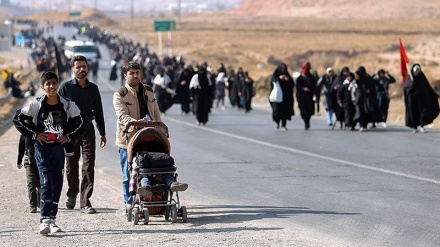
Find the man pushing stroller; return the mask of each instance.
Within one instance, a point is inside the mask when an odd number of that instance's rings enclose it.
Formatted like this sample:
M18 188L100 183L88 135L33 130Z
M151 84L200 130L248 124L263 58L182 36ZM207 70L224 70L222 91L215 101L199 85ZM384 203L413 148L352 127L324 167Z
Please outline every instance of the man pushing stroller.
M141 76L140 65L135 62L127 62L122 68L125 80L124 84L113 96L113 103L118 120L117 127L117 131L116 144L118 147L122 172L123 195L127 211L131 209L133 199L129 190L129 182L130 176L127 157L128 156L127 147L127 139L124 132L126 126L130 122L147 118L147 120L155 121L161 121L160 112L158 108L156 99L152 88L141 83ZM171 190L181 191L186 189L188 185L176 182L172 176L164 176L165 183L169 185ZM152 192L148 190L151 180L145 177L142 188L146 188L140 190L147 198ZM128 131L128 139L131 139L136 132L136 126L132 126Z

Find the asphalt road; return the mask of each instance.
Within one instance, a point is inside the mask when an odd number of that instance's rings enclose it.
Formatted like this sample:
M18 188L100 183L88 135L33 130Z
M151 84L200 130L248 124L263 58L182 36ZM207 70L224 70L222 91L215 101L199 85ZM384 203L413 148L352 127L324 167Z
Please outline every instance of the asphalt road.
M310 131L304 131L302 122L298 114L289 123L287 132L277 131L271 119L271 112L267 106L261 105L248 114L229 107L225 110L213 109L206 126L197 126L195 116L181 114L179 105L174 105L163 119L170 129L171 154L176 161L180 180L188 183L190 187L182 196L182 201L188 205L188 211L205 208L219 211L228 217L204 219L227 224L231 221L245 221L263 223L268 229L307 235L311 238L335 241L346 246L440 246L440 156L439 151L440 131L428 129L428 133L414 134L410 129L397 126L379 127L364 133L336 129L332 131L323 117L312 117ZM120 85L108 83L110 62L105 47L101 47L102 58L98 82L102 95L107 129L108 146L97 152L97 170L108 175L109 180L120 182L120 172L117 149L114 145L116 120L112 102L112 95ZM70 30L57 28L56 32L66 32Z

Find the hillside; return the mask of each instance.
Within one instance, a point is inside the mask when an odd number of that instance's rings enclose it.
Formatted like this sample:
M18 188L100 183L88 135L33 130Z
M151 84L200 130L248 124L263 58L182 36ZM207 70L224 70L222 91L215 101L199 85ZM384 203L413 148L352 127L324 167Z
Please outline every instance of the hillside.
M69 11L63 11L51 12L50 14L44 13L39 13L27 16L24 18L35 20L39 23L43 24L50 20L51 23L60 24L66 21L84 21L93 23L99 26L112 26L118 24L113 19L104 13L98 10L94 9L87 9L82 11L81 12L81 16L69 16Z
M244 0L242 4L233 11L234 14L243 15L278 16L303 17L323 18L372 19L430 18L440 18L440 12L436 11L440 8L440 1L436 0L420 0L416 2L412 0L389 0L385 1L381 0L289 0L273 0L269 1L263 0Z

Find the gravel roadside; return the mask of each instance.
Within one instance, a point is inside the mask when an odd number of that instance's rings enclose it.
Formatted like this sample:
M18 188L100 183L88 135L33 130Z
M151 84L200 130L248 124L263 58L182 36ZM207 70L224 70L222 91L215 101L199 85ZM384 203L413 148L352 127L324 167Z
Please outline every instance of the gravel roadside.
M79 209L69 210L65 209L66 193L66 180L61 198L57 222L64 232L44 236L37 233L39 224L39 214L32 214L27 211L29 207L27 194L25 170L16 168L16 158L19 135L15 128L11 126L0 138L0 156L2 160L0 166L0 246L126 246L139 244L143 246L159 245L164 246L306 246L322 246L320 241L301 240L307 233L292 232L281 227L275 227L271 224L266 224L268 219L264 219L264 212L247 212L245 208L241 213L240 209L216 206L206 206L207 202L191 200L183 196L183 204L188 207L188 223L177 222L173 224L162 217L150 216L150 221L148 225L134 225L126 220L122 210L122 198L119 180L113 182L106 174L96 173L95 188L91 201L97 210L96 214L90 215L81 213Z
M0 246L124 246L133 245L150 246L154 245L169 246L340 246L340 242L320 236L311 229L304 229L292 222L293 227L286 228L281 225L277 226L276 219L265 216L266 208L259 209L257 204L253 210L233 205L211 205L200 196L196 198L188 198L183 192L181 196L182 204L188 208L188 223L177 222L173 224L162 217L150 216L150 221L148 225L135 225L131 222L127 222L122 210L121 181L100 172L95 173L95 187L91 201L98 213L91 215L81 213L78 207L73 210L67 210L65 206L67 185L65 179L60 204L57 222L63 232L43 236L37 233L39 225L39 213L33 214L29 213L29 208L25 170L16 168L17 149L19 134L9 119L0 123Z

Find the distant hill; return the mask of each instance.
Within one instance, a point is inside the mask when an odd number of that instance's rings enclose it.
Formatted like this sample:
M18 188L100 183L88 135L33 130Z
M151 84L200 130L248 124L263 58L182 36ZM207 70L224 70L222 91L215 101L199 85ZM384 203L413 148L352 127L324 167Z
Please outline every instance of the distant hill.
M242 4L232 12L235 14L241 15L278 16L306 17L319 18L327 18L370 19L378 19L423 18L440 18L440 0L421 0L417 1L411 0L273 0L269 1L263 0L244 0Z
M87 9L82 11L80 16L73 16L69 17L69 11L59 12L51 12L49 16L47 13L40 13L32 15L26 16L24 18L35 20L39 23L42 24L50 21L51 23L60 24L65 21L69 20L70 21L80 21L93 22L98 25L103 26L110 26L118 23L104 13L98 10L94 9Z

